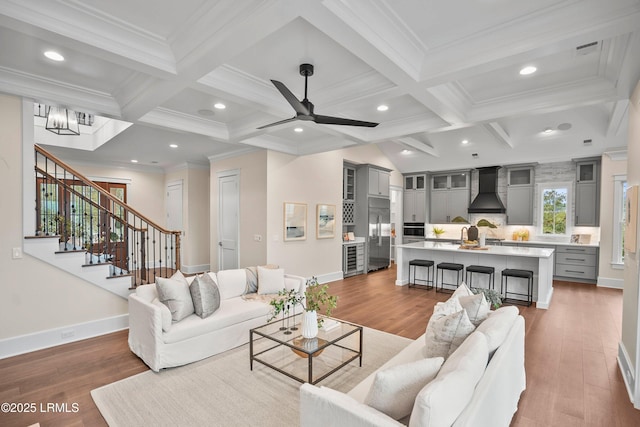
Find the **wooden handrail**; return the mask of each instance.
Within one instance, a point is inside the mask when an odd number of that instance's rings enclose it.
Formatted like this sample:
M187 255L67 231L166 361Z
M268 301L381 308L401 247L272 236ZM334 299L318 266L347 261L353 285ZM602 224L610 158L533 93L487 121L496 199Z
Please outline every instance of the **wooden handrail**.
M180 235L182 231L169 230L159 225L135 209L125 204L114 196L97 185L91 180L71 167L67 164L55 156L43 149L39 145L35 144L34 147L37 152L59 164L65 169L73 175L77 177L87 185L95 189L102 195L106 197L124 209L131 212L158 230L168 234ZM36 163L36 171L39 170Z

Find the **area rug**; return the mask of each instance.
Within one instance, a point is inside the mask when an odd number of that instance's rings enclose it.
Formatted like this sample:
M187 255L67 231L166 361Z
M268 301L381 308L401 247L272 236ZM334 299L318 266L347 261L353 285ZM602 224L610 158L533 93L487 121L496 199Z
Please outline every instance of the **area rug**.
M141 426L299 426L299 391L300 383L258 363L254 363L253 372L249 367L249 344L237 348L192 364L155 373L151 370L91 391L91 396L110 427ZM355 360L318 384L346 392L409 344L409 339L364 327L363 340L363 363L361 368Z

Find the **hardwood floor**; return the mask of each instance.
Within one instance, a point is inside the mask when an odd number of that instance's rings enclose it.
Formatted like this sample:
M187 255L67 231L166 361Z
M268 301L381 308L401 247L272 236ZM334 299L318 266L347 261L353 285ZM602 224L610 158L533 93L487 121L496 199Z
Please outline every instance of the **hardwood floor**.
M526 320L526 357L527 389L523 394L511 426L607 426L628 427L640 425L640 410L633 409L616 362L622 311L622 291L566 282L555 282L551 310L539 310L532 307L518 307ZM0 402L36 403L35 413L0 413L0 426L26 426L38 422L43 426L106 426L90 395L90 390L146 370L146 366L128 350L126 330L100 337L0 360ZM410 338L421 336L436 302L445 300L450 296L421 289L395 286L395 267L366 275L356 276L330 284L331 292L339 295L339 306L333 313L336 317ZM46 403L66 403L68 412L46 411ZM74 412L73 403L77 403L78 411Z

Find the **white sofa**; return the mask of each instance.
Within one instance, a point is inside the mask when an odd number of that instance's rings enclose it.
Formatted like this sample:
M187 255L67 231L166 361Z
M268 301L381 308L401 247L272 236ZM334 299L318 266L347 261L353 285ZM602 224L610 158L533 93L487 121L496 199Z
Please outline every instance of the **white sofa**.
M495 318L489 322L493 314L470 335L463 342L444 362L433 380L421 389L413 403L413 409L408 417L397 420L364 403L377 372L424 358L425 342L424 335L417 339L346 394L324 387L303 384L300 389L301 427L342 426L356 427L373 426L400 426L404 425L425 427L444 426L495 427L508 426L516 410L520 396L526 385L524 362L524 320L515 307L506 307L500 310L510 310L508 325L496 325ZM463 377L474 376L462 372L475 362L479 368L479 380L461 381ZM494 353L490 350L498 346ZM475 358L476 362L469 361Z
M164 306L157 301L158 295L156 284L143 285L136 288L135 292L129 295L129 334L128 341L130 349L146 363L152 370L157 372L164 368L179 366L206 358L249 342L249 330L267 322L271 307L266 298L250 298L246 293L246 268L215 273L207 273L216 281L220 294L220 306L214 313L203 319L194 313L178 322L171 322L171 317L163 319ZM303 277L284 274L284 287L304 293L306 281Z

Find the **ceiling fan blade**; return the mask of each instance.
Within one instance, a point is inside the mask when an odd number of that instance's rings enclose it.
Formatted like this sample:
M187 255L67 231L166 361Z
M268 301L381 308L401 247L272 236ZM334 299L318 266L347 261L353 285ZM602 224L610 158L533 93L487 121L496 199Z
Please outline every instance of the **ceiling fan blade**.
M272 123L256 128L258 129L262 129L278 125L290 122L297 120L297 117L293 117L293 118L286 119Z
M353 126L370 127L375 127L380 123L369 122L329 116L319 115L314 115L314 122L321 124L347 125Z
M310 111L306 108L284 84L278 81L272 80L271 81L274 85L298 114L309 115Z

